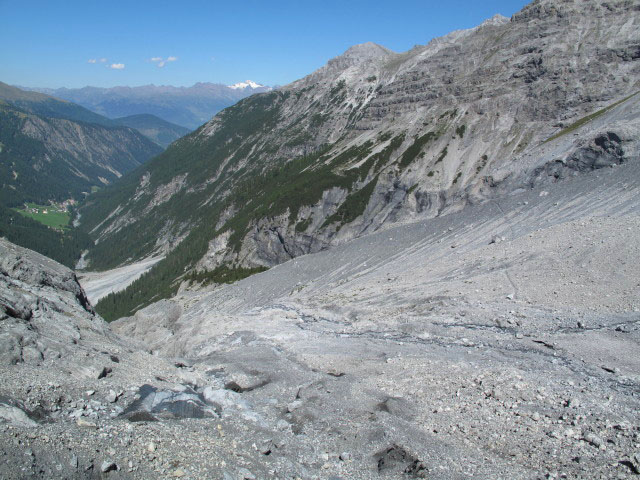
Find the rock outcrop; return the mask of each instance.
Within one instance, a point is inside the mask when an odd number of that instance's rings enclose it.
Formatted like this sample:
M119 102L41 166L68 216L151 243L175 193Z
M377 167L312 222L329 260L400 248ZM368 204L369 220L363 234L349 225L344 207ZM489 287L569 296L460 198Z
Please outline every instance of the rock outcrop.
M3 328L0 334L0 362L7 364L13 364L25 362L37 365L47 360L62 358L85 335L104 335L106 331L106 324L93 310L74 274L71 270L48 258L0 239L0 319Z

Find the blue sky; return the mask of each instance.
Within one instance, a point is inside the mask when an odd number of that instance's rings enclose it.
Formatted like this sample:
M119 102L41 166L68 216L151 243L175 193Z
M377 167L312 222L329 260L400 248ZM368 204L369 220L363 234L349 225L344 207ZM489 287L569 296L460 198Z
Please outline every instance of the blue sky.
M286 84L313 71L354 44L373 41L399 53L456 29L472 27L497 13L510 16L529 2L522 0L446 1L414 0L376 1L372 0L278 1L230 0L226 1L62 0L37 1L23 0L0 0L0 45L0 80L15 85L47 87L72 87L158 84L188 86L200 81L230 84L249 79L268 85Z

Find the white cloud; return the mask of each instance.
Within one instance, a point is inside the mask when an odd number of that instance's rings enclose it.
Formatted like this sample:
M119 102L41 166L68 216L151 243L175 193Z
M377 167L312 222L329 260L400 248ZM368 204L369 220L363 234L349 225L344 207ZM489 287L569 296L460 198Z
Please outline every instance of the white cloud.
M119 70L121 70L125 68L125 64L121 63L114 63L110 65L109 64L108 68Z
M88 63L93 64L94 64L98 61L95 59L90 59L89 58Z
M163 57L152 57L149 61L156 63L157 67L161 68L165 66L167 63L177 61L179 57L172 56L166 57L166 61Z
M100 61L102 63L106 63L107 61L107 59L105 58L101 58Z

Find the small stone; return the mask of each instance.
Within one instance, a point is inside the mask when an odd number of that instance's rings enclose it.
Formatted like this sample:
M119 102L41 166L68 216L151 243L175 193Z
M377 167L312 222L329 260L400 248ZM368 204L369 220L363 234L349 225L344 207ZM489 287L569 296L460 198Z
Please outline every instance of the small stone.
M101 466L101 471L102 473L106 473L112 471L117 470L117 465L113 462L108 460L104 460Z
M276 428L281 431L287 430L290 429L290 425L286 420L280 419L276 424Z
M242 480L255 480L256 478L254 474L247 469L245 468L241 468L238 470L239 476Z
M509 300L513 300L514 299L514 295L513 294L509 294L505 297Z
M347 452L344 452L340 454L339 459L343 461L347 461L351 460L351 454Z
M567 406L573 408L578 408L580 405L580 401L576 398L570 398L567 402Z
M79 464L78 459L79 458L75 455L74 454L71 458L69 463L72 468L76 468L77 469Z
M87 396L91 396L95 394L95 391L93 390L89 390L85 392Z
M185 476L187 474L181 469L177 469L172 473L173 477L180 478Z
M156 445L153 441L149 443L147 448L148 452L152 453L156 451Z
M604 443L602 439L598 436L590 432L588 432L583 436L583 440L584 440L589 443L598 448L604 447Z
M297 409L301 407L303 402L300 400L295 400L287 405L287 412L290 413L294 412Z
M117 401L118 397L118 396L114 390L110 390L106 397L106 401L110 403L114 403Z
M79 427L92 428L97 428L97 425L94 423L86 420L82 418L78 418L76 422L76 423Z

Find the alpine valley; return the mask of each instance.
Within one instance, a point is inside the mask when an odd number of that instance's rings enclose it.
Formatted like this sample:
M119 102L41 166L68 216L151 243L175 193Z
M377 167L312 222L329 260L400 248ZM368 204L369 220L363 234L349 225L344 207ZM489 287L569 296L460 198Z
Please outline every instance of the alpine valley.
M498 16L398 54L372 42L356 45L307 76L283 87L246 96L163 149L132 128L100 124L99 112L38 93L2 87L0 154L4 201L78 198L73 227L62 233L42 226L43 231L79 237L64 266L1 232L0 259L0 478L169 478L243 480L268 479L634 479L640 474L640 3L636 0L535 0L510 18ZM130 117L124 125L157 125L156 119ZM113 116L158 115L157 111L122 111ZM249 80L230 90L249 90Z
M12 210L31 202L46 206L52 203L71 205L76 204L92 191L107 185L161 152L162 148L134 129L114 124L108 119L89 111L78 105L35 92L27 92L0 82L0 179L2 186L0 193L0 234L15 242L43 253L69 266L74 266L82 252L91 242L87 236L77 231L54 231Z

